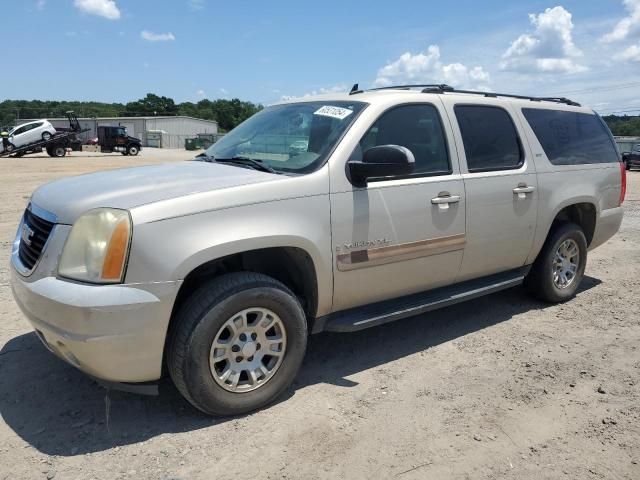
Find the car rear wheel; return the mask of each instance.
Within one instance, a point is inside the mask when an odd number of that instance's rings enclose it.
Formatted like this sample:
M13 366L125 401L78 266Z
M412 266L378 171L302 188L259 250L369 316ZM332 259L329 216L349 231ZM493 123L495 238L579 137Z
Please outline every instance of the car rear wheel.
M248 272L239 272L224 275L203 285L186 301L177 313L168 346L168 370L177 388L188 401L201 411L213 415L235 415L249 412L269 404L286 390L293 380L302 362L306 350L307 326L304 312L297 298L285 285L266 275Z
M563 302L574 296L584 275L587 257L587 242L583 230L577 225L573 223L563 223L554 228L549 235L531 270L525 280L525 286L530 293L541 300L553 303Z
M51 139L52 138L52 134L49 132L47 131L42 133L42 139L43 141L47 141Z

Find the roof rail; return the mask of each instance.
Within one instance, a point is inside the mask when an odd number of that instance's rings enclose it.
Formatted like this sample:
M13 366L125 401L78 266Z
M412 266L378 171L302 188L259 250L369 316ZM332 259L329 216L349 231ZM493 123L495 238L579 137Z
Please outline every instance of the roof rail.
M400 85L374 88L369 90L409 90L415 88L422 88L422 93L437 93L441 94L448 93L457 93L481 95L485 97L492 98L503 97L534 101L535 102L543 101L559 103L563 103L572 106L581 106L580 104L564 97L536 97L511 94L506 94L494 92L456 89L446 84L411 84L409 85Z

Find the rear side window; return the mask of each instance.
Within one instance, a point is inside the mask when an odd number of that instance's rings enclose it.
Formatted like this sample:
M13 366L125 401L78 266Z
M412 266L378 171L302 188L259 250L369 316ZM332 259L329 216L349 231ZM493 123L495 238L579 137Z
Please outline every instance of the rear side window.
M539 141L550 162L555 165L569 165L619 162L617 152L609 132L599 117L594 114L554 110L526 108L522 110L525 117Z
M518 168L523 162L523 153L521 143L514 124L510 116L504 109L496 107L473 105L459 105L455 107L455 112L462 136L467 162L468 170L472 172L502 170Z
M356 152L358 157L367 150L376 146L393 144L406 147L413 153L415 160L415 167L412 176L440 175L451 173L447 147L444 132L437 109L433 105L423 104L408 104L390 109L377 119L361 140Z

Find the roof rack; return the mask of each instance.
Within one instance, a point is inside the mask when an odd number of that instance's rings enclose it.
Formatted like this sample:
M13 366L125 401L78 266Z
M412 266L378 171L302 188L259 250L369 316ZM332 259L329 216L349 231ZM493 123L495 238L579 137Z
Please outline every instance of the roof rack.
M480 95L490 98L505 97L532 101L537 102L544 101L567 104L567 105L580 107L580 104L564 97L537 97L481 91L456 89L446 84L410 84L408 85L400 85L374 88L369 90L408 90L416 88L422 88L422 93L436 93L440 94L449 93L458 93ZM360 93L361 91L353 91L353 93Z

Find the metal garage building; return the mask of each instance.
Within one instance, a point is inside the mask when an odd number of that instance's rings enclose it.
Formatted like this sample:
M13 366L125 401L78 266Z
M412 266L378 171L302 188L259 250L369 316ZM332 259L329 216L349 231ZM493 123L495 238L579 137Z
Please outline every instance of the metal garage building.
M150 116L148 117L113 117L79 118L80 127L90 129L80 136L83 141L97 136L97 126L122 126L127 128L127 133L131 136L140 138L143 146L149 146L165 148L184 148L186 138L196 138L198 134L218 134L218 125L216 121L207 120L184 116ZM48 120L56 127L69 127L67 118L49 118ZM19 123L26 123L32 120L21 119Z
M640 137L624 136L616 136L615 139L616 142L621 153L622 152L628 152L632 151L633 147L640 144Z

